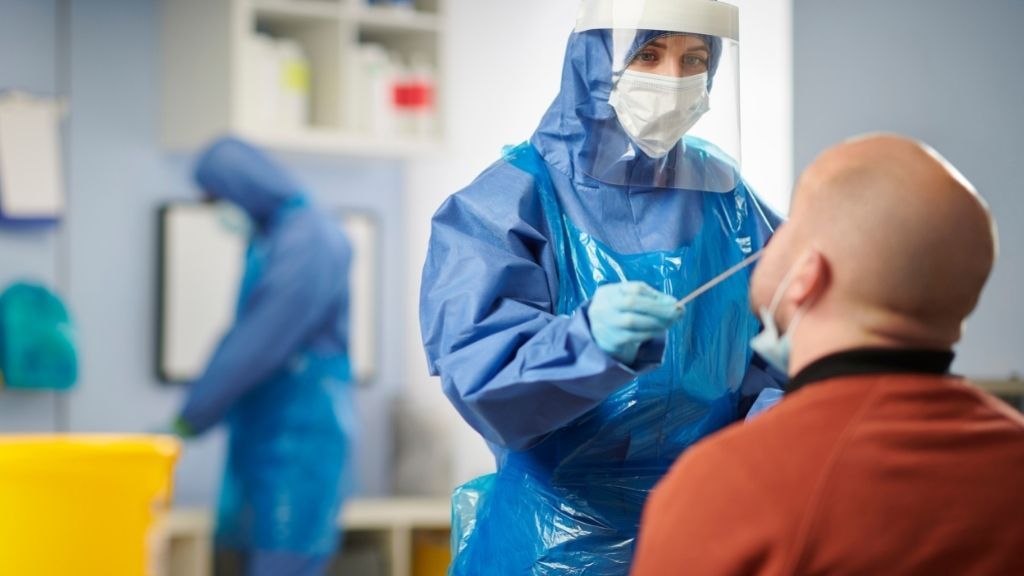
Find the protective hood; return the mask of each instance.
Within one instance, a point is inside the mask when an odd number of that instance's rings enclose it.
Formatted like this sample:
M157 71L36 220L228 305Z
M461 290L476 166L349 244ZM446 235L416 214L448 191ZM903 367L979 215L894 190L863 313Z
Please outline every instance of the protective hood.
M574 184L594 188L600 186L584 167L602 162L594 154L608 154L617 162L632 145L628 136L622 128L609 101L614 82L628 63L641 48L656 38L675 33L655 30L639 31L632 48L624 62L613 62L613 31L605 29L573 33L569 38L563 69L560 93L543 118L531 141L547 162L570 177ZM659 172L667 161L637 155L625 165L619 165L616 169L638 174ZM703 36L708 44L710 53L708 84L710 90L721 57L722 43L719 37ZM678 149L670 154L682 153Z
M196 165L195 180L200 189L214 199L229 201L244 209L254 221L261 225L267 224L278 210L291 200L304 196L301 186L280 166L260 150L236 138L223 138L216 141L203 152Z

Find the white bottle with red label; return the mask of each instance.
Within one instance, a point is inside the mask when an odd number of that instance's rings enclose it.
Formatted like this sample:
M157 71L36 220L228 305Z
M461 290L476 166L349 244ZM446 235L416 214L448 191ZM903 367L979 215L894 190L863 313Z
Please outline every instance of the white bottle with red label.
M396 82L393 99L402 134L414 138L430 138L436 133L436 84L433 69L425 58L414 57L411 67L402 69L396 76Z

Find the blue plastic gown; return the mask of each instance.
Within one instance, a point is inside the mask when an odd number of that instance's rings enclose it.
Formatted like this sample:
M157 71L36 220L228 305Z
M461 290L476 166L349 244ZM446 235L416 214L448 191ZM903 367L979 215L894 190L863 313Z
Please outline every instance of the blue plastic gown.
M663 188L611 187L591 179L578 168L597 99L607 107L608 33L596 31L571 36L561 92L529 144L515 148L468 187L448 199L435 216L421 295L421 325L430 368L461 415L488 441L497 458L498 472L461 487L454 496L453 574L519 575L523 574L620 575L628 572L643 504L649 492L683 450L700 438L739 419L760 390L780 382L753 358L748 342L760 328L746 301L749 271L738 274L693 302L665 340L645 344L634 366L622 366L599 349L591 335L585 308L595 288L603 283L638 279L680 298L764 245L778 221L742 183L728 194ZM732 163L706 142L690 139L682 153L709 178L733 170Z
M229 425L229 451L219 506L216 539L220 547L243 551L247 556L247 574L320 574L337 544L336 520L343 500L342 485L350 459L351 429L354 423L348 357L348 276L351 254L349 243L334 220L305 199L299 186L259 151L239 141L227 138L214 144L199 160L195 178L209 196L236 203L252 217L256 231L249 245L235 323L217 347L203 375L193 383L180 418L198 434L225 418Z

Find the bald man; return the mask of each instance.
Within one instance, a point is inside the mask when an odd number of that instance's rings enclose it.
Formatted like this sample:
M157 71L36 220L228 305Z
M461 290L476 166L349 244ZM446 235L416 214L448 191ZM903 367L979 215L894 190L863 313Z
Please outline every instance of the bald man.
M655 490L645 509L633 574L637 576L775 574L873 575L878 574L1024 574L1024 417L950 372L953 349L990 273L996 253L994 223L982 199L950 164L925 145L895 136L869 136L845 143L820 155L798 183L790 221L777 231L752 279L751 300L767 325L756 347L792 376L786 397L777 407L746 425L729 428L687 452Z

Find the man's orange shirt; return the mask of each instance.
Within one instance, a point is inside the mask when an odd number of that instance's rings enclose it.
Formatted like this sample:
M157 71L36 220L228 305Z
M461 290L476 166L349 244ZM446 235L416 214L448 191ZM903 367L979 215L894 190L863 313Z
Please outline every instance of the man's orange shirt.
M748 424L732 427L689 450L654 491L645 508L633 576L762 574L767 575L823 574L1024 575L1024 417L963 380L946 375L888 375L840 376L811 384L788 396L779 406Z

